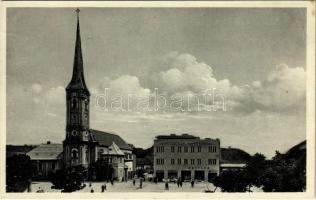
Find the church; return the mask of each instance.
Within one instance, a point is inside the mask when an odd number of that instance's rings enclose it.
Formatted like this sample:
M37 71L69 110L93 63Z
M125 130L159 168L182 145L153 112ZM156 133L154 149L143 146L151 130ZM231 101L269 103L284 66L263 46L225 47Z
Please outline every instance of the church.
M132 147L123 140L119 135L111 133L95 130L90 128L90 110L89 106L90 102L90 93L85 82L83 60L82 54L80 33L79 14L79 9L77 9L77 25L73 69L73 71L71 80L66 88L66 136L63 142L63 159L64 167L69 167L79 165L81 165L88 168L90 164L95 162L99 159L106 159L114 167L113 177L119 180L123 179L132 178L135 167L135 155L132 154Z

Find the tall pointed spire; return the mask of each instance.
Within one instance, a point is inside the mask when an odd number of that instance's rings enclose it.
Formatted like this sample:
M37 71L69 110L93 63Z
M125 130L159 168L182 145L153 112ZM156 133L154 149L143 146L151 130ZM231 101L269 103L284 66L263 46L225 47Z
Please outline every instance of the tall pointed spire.
M80 10L78 9L76 9L77 17L77 25L76 38L75 51L73 67L73 71L72 78L66 89L69 90L73 89L76 90L82 90L86 91L89 96L90 94L87 87L85 83L84 76L83 63L81 45L80 31L79 14Z

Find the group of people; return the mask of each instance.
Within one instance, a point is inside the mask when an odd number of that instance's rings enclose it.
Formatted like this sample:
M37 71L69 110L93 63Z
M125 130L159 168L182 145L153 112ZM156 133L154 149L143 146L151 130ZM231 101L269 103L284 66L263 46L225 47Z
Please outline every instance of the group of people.
M183 181L181 178L178 178L176 182L179 189L180 186L182 189ZM168 179L165 183L165 190L169 190L169 182ZM190 180L192 181L190 182L191 184L192 189L194 186L194 180Z
M105 183L101 185L101 191L102 193L106 191L107 187L106 183ZM110 182L113 187L114 184L114 180L112 179L111 178ZM94 189L92 188L91 188L90 192L93 193L94 193ZM89 186L90 187L92 187L92 184L90 181Z
M182 187L183 182L181 178L178 178L177 181L177 185L179 187L177 188Z
M136 180L139 179L139 187L140 189L144 186L143 185L144 178L141 177L139 178L136 176L135 175L132 182L134 187L136 184ZM183 184L183 180L180 178L179 177L176 181L178 188L181 187L182 189ZM101 185L101 191L102 193L106 191L107 189L107 187L105 183ZM168 180L166 181L165 182L165 190L169 190L169 180ZM194 186L194 182L195 184L194 180L191 180L191 185L192 189ZM111 185L114 185L114 180L111 180ZM158 182L157 179L154 179L155 184L156 183ZM94 191L92 187L91 189L91 193L95 192ZM91 188L91 183L89 185Z
M144 178L140 177L139 180L139 188L141 189L143 185ZM137 185L136 184L136 181L137 177L136 174L133 179L133 186Z

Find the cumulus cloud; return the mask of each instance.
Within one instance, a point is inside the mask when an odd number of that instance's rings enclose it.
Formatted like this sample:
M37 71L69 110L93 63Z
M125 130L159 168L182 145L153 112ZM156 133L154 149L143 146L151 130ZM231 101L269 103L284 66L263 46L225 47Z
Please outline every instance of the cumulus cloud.
M199 62L193 55L187 54L179 54L175 52L170 52L163 61L168 66L166 71L162 71L154 75L156 83L164 91L168 94L190 95L203 94L206 90L216 89L216 93L224 97L227 108L227 110L233 110L247 112L252 112L256 110L275 111L291 111L294 109L304 108L305 104L306 84L306 73L303 67L299 67L291 68L285 64L277 65L273 71L269 73L263 81L254 81L248 85L240 86L232 84L228 79L218 80L214 75L212 67L203 62Z
M149 85L142 85L138 77L127 75L123 75L117 78L104 77L99 83L98 87L92 89L92 93L97 96L105 93L109 99L105 102L107 106L134 109L146 108L151 111L158 108L161 111L218 111L216 110L243 112L252 112L257 110L274 111L289 111L294 108L305 105L305 95L306 91L305 80L305 71L302 67L291 68L284 64L280 64L271 72L267 76L264 80L259 81L257 80L247 85L240 86L232 84L230 80L226 79L220 80L215 77L212 67L205 63L197 60L197 58L189 54L180 54L176 52L171 52L162 59L164 66L162 71L153 72L151 81Z
M187 54L180 54L176 52L170 52L163 60L165 65L167 65L167 71L162 71L153 75L154 84L162 91L169 95L176 95L186 97L188 97L187 93L194 96L199 96L200 104L208 105L212 102L206 101L202 97L207 93L214 96L219 95L224 98L226 102L228 107L233 107L238 104L237 100L243 98L244 93L243 88L234 85L227 79L219 80L214 76L212 67L203 62L198 61L193 55Z
M289 67L285 64L280 64L269 74L265 80L261 82L257 81L252 84L253 86L250 91L249 94L252 102L256 104L263 109L275 110L280 111L289 109L293 108L304 107L305 103L306 87L306 73L304 69L300 67L292 68Z
M141 99L149 99L151 94L150 89L142 87L140 84L138 77L134 76L127 75L123 75L117 78L113 79L108 77L104 77L99 83L97 87L92 90L93 97L95 101L94 102L97 107L105 109L109 109L121 111L127 110L134 109L141 103Z

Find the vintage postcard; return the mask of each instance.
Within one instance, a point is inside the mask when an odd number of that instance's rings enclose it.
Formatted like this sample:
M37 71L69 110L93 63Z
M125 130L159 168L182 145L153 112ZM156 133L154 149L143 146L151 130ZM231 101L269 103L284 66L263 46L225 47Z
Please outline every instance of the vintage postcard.
M1 151L1 190L1 198L66 198L161 199L256 198L312 198L315 190L315 17L314 2L297 1L287 2L247 2L1 2L1 9Z

